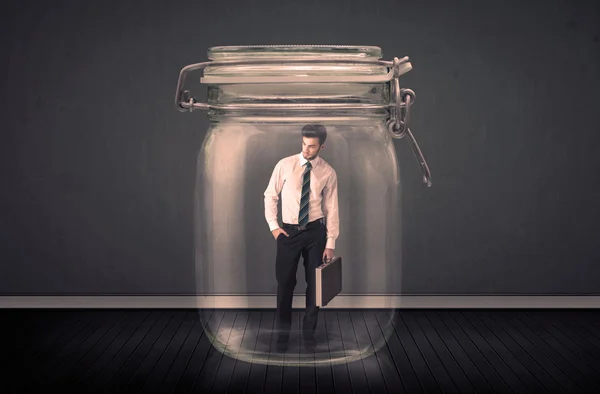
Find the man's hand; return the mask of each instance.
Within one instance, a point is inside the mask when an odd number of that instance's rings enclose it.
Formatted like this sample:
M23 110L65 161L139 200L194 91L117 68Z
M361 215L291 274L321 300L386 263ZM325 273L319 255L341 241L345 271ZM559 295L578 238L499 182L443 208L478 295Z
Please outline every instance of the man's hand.
M275 239L277 239L280 234L282 233L289 237L288 233L284 230L282 228L278 228L274 230L273 229L272 233Z
M323 256L323 262L327 263L329 262L335 257L333 249L326 248L324 251Z

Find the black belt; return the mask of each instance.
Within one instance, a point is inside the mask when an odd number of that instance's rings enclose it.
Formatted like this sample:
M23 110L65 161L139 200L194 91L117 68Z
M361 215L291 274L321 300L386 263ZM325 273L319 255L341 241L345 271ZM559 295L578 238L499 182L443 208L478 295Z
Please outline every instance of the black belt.
M301 225L283 223L283 227L293 229L297 231L303 231L315 226L321 223L323 223L323 218L321 218L314 221L308 223L304 226L299 226Z

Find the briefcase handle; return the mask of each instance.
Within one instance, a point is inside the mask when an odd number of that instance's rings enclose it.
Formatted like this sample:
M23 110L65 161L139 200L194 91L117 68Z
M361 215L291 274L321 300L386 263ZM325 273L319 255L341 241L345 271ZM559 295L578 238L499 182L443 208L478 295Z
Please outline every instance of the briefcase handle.
M341 258L341 256L337 256L335 257L328 262L326 262L320 265L320 267L325 267L331 264L335 261L336 261Z

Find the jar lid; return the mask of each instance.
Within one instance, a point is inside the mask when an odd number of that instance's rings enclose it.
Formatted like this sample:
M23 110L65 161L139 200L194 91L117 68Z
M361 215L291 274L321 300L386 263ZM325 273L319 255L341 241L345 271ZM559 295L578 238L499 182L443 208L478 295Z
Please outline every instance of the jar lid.
M368 58L379 59L382 57L382 52L380 47L374 46L334 45L250 45L248 46L216 46L208 49L208 58L212 60L236 60L252 58L279 58L284 57L289 58L310 59L316 56L321 57L327 57L337 59L364 59Z
M214 61L207 63L200 83L211 84L283 83L384 83L411 70L412 66L408 61L402 62L396 70L389 69L393 63L380 60L382 56L381 48L376 46L334 45L264 45L260 46L216 46L208 49L208 58Z

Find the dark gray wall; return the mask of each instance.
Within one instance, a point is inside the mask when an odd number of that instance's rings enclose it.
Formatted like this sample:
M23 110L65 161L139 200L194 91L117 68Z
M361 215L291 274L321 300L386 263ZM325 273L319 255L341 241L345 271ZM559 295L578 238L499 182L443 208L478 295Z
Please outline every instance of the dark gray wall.
M206 48L216 45L283 44L354 44L382 46L386 60L409 55L414 67L403 82L418 93L410 122L432 170L434 185L429 189L420 184L420 170L406 140L396 141L403 176L403 293L454 293L587 294L600 292L600 119L599 2L456 1L452 2L384 1L341 1L325 4L315 1L251 1L225 2L63 1L52 2L12 1L2 12L2 88L0 162L0 294L194 294L193 197L197 154L208 123L203 112L180 114L172 105L178 73L183 66L206 60Z

